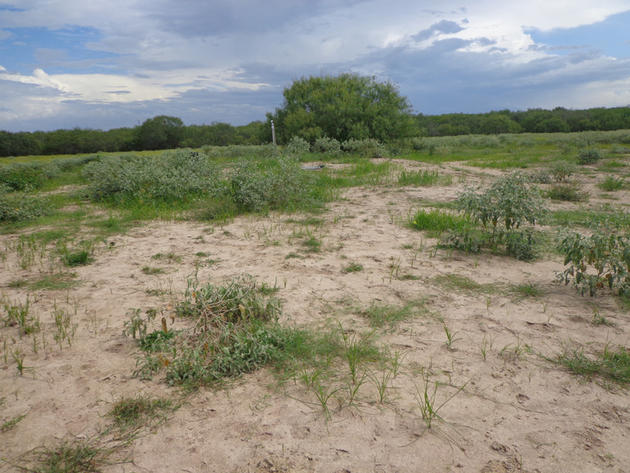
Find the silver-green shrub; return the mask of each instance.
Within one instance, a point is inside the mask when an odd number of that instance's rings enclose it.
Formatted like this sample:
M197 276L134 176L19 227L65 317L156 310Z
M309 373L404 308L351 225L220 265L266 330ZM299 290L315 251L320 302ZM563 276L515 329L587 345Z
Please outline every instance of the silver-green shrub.
M87 164L83 172L88 182L88 195L95 200L104 200L111 199L118 202L129 200L158 200L165 201L186 200L198 196L216 192L220 185L218 172L205 156L189 150L177 150L153 157L109 157Z
M341 144L341 148L346 152L359 155L370 158L376 158L385 157L385 147L375 139L365 139L359 140L350 138Z
M231 197L238 207L248 211L257 211L282 208L302 200L306 191L306 181L307 177L301 169L297 160L285 157L260 162L242 161L237 167L230 180L230 187Z
M331 154L335 155L340 153L341 147L339 141L334 138L323 137L316 139L316 140L313 146L313 151L327 154Z
M304 139L298 136L293 136L289 142L286 147L286 151L288 155L293 156L298 156L310 152L310 144Z
M0 222L14 222L28 220L50 213L51 207L47 200L37 197L25 195L22 193L10 194L8 186L0 184Z

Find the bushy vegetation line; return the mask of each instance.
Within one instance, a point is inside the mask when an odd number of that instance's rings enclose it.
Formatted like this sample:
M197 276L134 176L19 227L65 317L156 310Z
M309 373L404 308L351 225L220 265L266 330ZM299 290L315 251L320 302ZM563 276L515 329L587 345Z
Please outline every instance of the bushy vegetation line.
M333 153L339 150L340 145L351 140L377 140L382 143L393 143L404 138L425 136L492 135L507 133L548 133L630 129L630 107L600 108L585 110L570 110L559 108L550 111L538 109L517 112L503 111L478 114L413 115L411 106L406 97L400 95L395 85L388 82L378 82L373 78L348 73L335 76L321 76L298 79L283 91L284 104L273 113L267 113L266 122L256 121L237 127L224 123L185 126L180 118L162 115L147 119L138 127L113 129L108 131L82 129L12 133L0 130L0 156L44 155L172 149L183 147L242 145L256 145L271 142L271 119L275 122L279 143L285 145L295 136L306 140L316 152Z
M47 200L39 197L25 195L21 193L13 194L7 192L7 189L0 186L0 223L18 222L32 219L51 213L51 205Z

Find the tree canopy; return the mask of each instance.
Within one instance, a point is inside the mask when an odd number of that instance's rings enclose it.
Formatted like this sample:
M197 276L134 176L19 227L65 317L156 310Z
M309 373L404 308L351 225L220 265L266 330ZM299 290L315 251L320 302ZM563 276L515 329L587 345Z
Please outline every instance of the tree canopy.
M292 85L284 90L284 106L272 114L267 115L268 121L274 120L280 143L288 142L293 136L299 136L311 142L324 136L342 141L352 138L357 139L374 138L383 142L387 142L414 134L414 123L411 115L412 109L407 99L400 95L396 86L388 82L377 82L374 77L367 77L354 74L343 74L336 76L309 77L294 81Z

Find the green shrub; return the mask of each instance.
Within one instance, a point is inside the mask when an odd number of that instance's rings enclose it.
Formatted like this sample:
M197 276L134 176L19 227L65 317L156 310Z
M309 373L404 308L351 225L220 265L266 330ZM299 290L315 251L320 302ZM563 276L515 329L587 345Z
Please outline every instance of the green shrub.
M296 160L288 158L279 158L262 162L240 162L230 180L230 192L233 200L239 208L248 211L260 211L270 209L278 209L290 206L308 198L307 177Z
M579 152L577 160L579 164L586 165L595 163L601 159L601 155L598 149L586 149Z
M574 174L575 170L574 164L564 161L560 161L553 164L549 170L552 177L555 182L565 182L570 177Z
M526 231L516 231L507 233L505 239L505 245L507 254L523 261L530 261L536 259L536 240L533 232L525 230Z
M385 157L385 147L375 139L365 139L359 140L350 138L342 143L341 147L346 153L357 154L363 157L372 158L380 158Z
M575 202L580 202L588 200L589 196L587 192L580 192L576 184L555 184L548 190L547 195L550 199L557 200Z
M161 351L168 347L169 343L175 337L175 332L171 331L165 332L162 330L156 330L143 336L139 340L141 349L144 351L153 352Z
M322 153L335 155L340 153L341 149L339 141L333 138L322 137L315 140L313 147L313 151Z
M630 295L630 238L625 235L621 235L608 231L598 231L589 236L585 236L575 232L564 235L560 241L558 247L560 251L565 257L564 262L565 270L557 276L566 284L572 281L579 292L583 295L588 291L589 296L594 296L599 289L606 287L621 294Z
M109 157L87 164L83 172L88 181L88 194L94 200L111 200L118 203L130 200L185 201L200 195L218 192L219 186L219 176L214 166L201 154L187 150L179 150L152 157Z
M607 176L603 181L598 184L598 187L603 190L610 192L620 190L625 186L625 182L623 178L617 178L613 176Z
M290 155L295 156L299 156L309 152L310 150L310 144L304 139L298 136L293 136L289 142L286 147L286 152Z
M11 190L20 191L40 188L45 181L46 177L43 171L44 165L40 163L15 163L4 166L0 166L0 184L3 184Z
M456 229L448 231L442 236L440 246L448 248L452 248L469 253L479 253L482 248L490 246L490 238L486 233L474 228L465 228L461 229Z
M528 184L528 178L520 173L513 173L497 180L485 192L479 192L469 189L460 194L457 200L457 206L466 215L482 224L486 228L490 225L494 233L501 225L508 231L519 228L524 223L535 224L545 212L544 204L538 189Z
M33 219L50 213L52 209L50 204L46 199L19 194L12 195L7 193L0 186L0 222L19 222Z

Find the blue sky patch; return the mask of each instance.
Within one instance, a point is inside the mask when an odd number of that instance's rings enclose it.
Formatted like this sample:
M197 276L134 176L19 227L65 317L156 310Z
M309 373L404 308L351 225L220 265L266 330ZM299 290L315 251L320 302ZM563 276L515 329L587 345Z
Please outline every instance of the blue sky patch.
M560 53L566 54L574 52L576 48L593 49L601 51L608 56L619 58L630 58L630 10L609 17L600 22L573 28L560 28L547 31L532 29L527 31L536 43L545 45Z
M11 72L29 74L36 68L41 68L50 74L70 72L75 73L89 73L104 72L104 68L111 72L111 59L118 56L111 53L91 49L86 45L100 41L101 36L97 29L75 26L57 30L51 30L42 27L28 28L7 28L3 30L9 33L4 39L0 40L0 64Z

